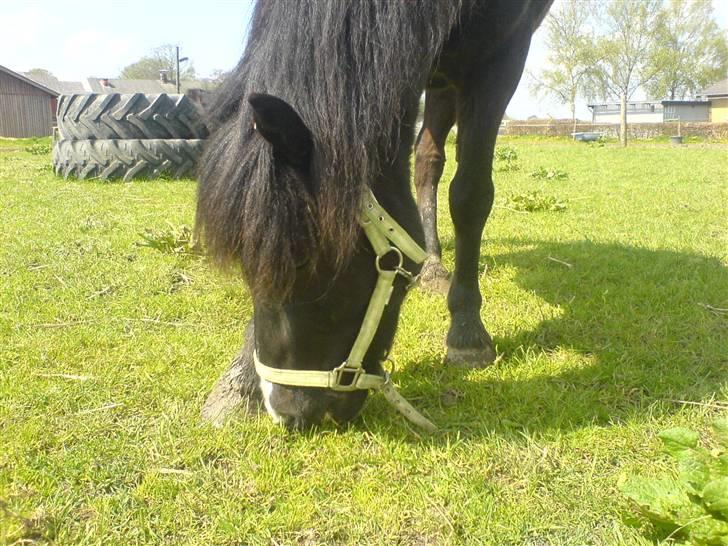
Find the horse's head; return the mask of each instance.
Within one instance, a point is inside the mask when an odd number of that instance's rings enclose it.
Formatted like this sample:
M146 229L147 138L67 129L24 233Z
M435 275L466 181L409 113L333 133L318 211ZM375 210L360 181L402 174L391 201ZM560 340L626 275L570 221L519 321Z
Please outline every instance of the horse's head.
M213 256L241 264L253 298L257 371L266 408L274 419L294 428L306 428L328 416L338 423L346 423L360 411L367 394L366 386L384 376L381 366L392 342L400 308L409 282L404 271L418 272L419 248L410 238L411 253L386 238L389 232L408 240L407 231L422 241L419 218L407 184L407 156L391 165L378 180L366 181L354 188L331 186L330 173L337 170L329 155L317 149L319 139L290 105L271 95L251 94L236 138L220 135L203 161L197 219ZM385 179L388 185L380 206L366 187L383 183ZM373 221L384 235L366 235L361 225L372 223L361 215L368 211ZM374 315L369 310L383 274L388 277L376 296ZM347 207L344 195L355 192Z

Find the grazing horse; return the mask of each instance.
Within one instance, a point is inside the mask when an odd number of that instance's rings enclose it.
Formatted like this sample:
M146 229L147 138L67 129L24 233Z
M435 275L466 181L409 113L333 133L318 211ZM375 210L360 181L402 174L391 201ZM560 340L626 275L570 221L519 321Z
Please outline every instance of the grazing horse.
M449 192L450 211L455 229L455 267L449 283L448 304L452 320L446 340L448 362L473 366L484 366L495 358L492 342L481 320L478 265L482 232L493 203L492 161L498 126L520 78L532 36L548 10L551 0L259 0L255 8L245 53L219 91L211 112L214 132L200 166L196 223L212 259L220 265L240 267L253 297L254 313L241 358L240 387L249 398L261 398L272 418L292 428L305 428L328 416L340 424L349 421L360 411L369 389L388 384L382 365L392 343L400 309L411 280L424 262L423 278L430 281L445 277L436 228L436 190L445 159L445 138L457 122L457 171ZM424 124L417 139L416 170L417 204L410 189L410 160L419 100L426 89Z

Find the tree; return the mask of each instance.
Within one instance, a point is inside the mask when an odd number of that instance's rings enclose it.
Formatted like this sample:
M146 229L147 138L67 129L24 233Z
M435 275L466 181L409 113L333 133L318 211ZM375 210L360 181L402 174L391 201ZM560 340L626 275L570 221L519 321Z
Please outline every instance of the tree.
M47 81L49 80L53 80L57 79L50 71L42 68L32 68L25 74L33 79L38 79Z
M551 12L546 20L546 45L549 51L547 67L537 74L529 73L532 81L531 92L536 95L549 95L563 104L569 104L572 120L576 125L576 100L578 95L591 96L590 80L589 76L592 63L591 59L593 50L590 46L593 33L588 25L592 12L592 3L584 0L565 0L558 9Z
M231 73L230 69L228 71L221 69L214 69L206 79L209 83L215 86L218 86L223 83L223 82Z
M120 78L125 79L159 79L161 70L166 72L170 82L176 81L176 47L170 44L166 44L153 49L150 54L127 66L121 71ZM192 80L196 78L195 69L190 61L186 61L180 69L180 80Z
M652 63L659 68L657 75L647 86L648 92L655 98L683 99L687 96L694 96L697 92L716 81L724 78L728 68L728 45L725 33L720 30L714 19L712 2L703 0L671 0L664 9L662 17L656 33L659 47L655 52Z
M210 74L210 75L204 78L200 78L199 81L200 88L205 90L212 91L218 88L225 80L230 74L230 71L225 71L221 69L214 69Z
M662 14L660 8L661 0L611 0L604 9L597 13L604 34L596 41L590 78L604 98L618 98L620 102L620 139L622 146L627 146L626 104L636 90L649 84L663 67L654 61L658 59L655 29L659 27Z

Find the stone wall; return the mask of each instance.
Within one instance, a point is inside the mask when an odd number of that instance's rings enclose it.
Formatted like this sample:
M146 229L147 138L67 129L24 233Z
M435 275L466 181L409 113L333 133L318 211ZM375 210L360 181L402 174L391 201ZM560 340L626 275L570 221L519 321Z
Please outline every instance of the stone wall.
M508 135L570 136L574 129L574 124L570 121L555 120L551 121L538 120L530 121L515 121L510 121L501 128L499 134ZM667 123L634 123L628 124L628 138L639 139L677 135L677 123L672 121ZM682 136L697 136L712 139L728 139L728 123L690 122L682 122L680 128ZM619 138L619 124L606 124L576 123L576 132L599 132L610 138Z

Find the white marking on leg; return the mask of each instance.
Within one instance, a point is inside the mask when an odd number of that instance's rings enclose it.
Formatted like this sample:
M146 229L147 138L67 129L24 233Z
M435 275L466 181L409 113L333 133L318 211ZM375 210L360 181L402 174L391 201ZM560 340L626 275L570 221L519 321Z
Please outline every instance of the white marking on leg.
M282 423L282 418L273 408L270 402L270 398L274 387L273 383L261 378L260 381L260 386L263 396L264 404L268 413L272 418L275 423Z

